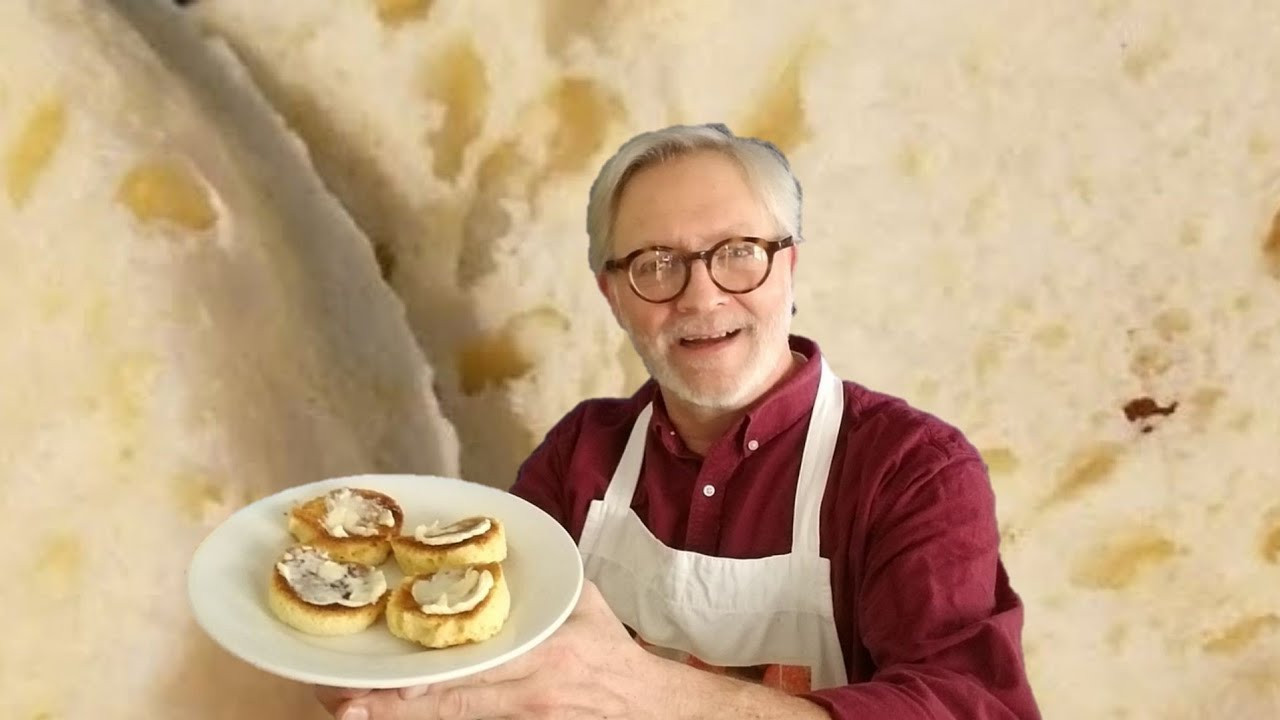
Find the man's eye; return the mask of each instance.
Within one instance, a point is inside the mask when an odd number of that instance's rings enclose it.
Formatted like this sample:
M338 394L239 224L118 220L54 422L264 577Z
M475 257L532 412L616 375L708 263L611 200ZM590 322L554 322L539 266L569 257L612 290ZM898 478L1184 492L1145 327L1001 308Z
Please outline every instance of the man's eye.
M637 271L641 273L650 275L665 272L670 270L674 262L672 257L664 255L657 255L639 260Z

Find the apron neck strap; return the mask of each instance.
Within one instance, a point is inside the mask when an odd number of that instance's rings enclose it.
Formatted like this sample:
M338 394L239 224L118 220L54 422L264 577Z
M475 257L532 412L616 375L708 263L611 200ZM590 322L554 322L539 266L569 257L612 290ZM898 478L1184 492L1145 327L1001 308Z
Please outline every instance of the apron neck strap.
M606 506L625 509L630 507L640 475L647 435L654 406L650 403L644 407L633 425L621 459L606 490L604 501Z
M800 465L793 522L792 553L820 556L820 539L819 522L822 500L827 486L836 443L839 436L844 410L844 390L841 382L822 357L821 375L813 406Z
M816 556L820 553L819 516L842 420L844 405L843 387L825 360L821 359L821 375L813 406L800 465L793 521L792 552ZM651 402L643 408L632 427L628 441L603 498L605 506L623 509L630 507L639 479L653 407Z

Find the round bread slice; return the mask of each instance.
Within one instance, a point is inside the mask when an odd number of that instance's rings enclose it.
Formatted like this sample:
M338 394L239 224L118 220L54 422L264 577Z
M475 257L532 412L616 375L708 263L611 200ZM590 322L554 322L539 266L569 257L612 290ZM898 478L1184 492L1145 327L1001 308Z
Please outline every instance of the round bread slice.
M380 617L391 595L381 571L368 565L336 562L324 551L310 546L295 546L284 553L272 570L267 593L268 605L277 618L294 629L313 635L330 636L348 635L367 629ZM343 575L341 580L331 580L307 569L292 581L285 577L282 564L308 553L312 562L318 565L328 562L340 567ZM361 602L361 598L352 601L350 593L343 597L343 592L358 587L364 589L371 597ZM313 602L304 596L307 590L320 591L329 602ZM292 565L293 573L303 569L297 565Z
M433 574L407 576L392 593L386 609L387 625L393 635L429 648L437 649L484 641L496 635L504 626L510 611L510 597L501 566L495 563L473 567L478 571L487 571L492 574L493 584L486 596L473 609L453 614L425 613L413 595L413 584L419 580L429 579Z
M294 507L288 515L288 531L301 543L324 549L334 560L377 566L386 561L391 552L390 539L398 535L403 525L404 513L398 502L386 495L372 490L353 488L339 488ZM371 517L365 526L370 531L368 535L349 533L344 536L334 534L335 530L326 522L329 511L327 503L332 498L344 498L343 502L355 502L390 511L391 524L379 523Z
M400 535L392 537L391 544L395 559L401 570L407 575L419 575L433 573L443 568L473 566L500 563L506 559L507 545L504 528L501 522L495 518L484 516L473 516L461 520L440 530L455 528L467 529L487 520L489 526L484 532L456 542L437 544L420 541L413 535Z

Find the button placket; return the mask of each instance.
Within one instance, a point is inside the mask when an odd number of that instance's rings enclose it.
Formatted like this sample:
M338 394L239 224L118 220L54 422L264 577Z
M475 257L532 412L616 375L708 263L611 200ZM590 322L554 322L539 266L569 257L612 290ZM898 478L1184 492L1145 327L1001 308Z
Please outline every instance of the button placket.
M689 524L686 540L688 549L695 552L714 554L719 544L720 516L722 509L722 494L719 487L726 481L733 468L731 464L726 464L723 458L710 458L691 489L694 494L690 509Z

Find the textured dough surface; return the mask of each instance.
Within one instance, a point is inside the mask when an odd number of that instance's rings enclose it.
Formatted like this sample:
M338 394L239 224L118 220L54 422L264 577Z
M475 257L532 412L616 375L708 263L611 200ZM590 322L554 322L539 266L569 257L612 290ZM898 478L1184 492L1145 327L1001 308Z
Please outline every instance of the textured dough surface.
M17 581L0 585L0 606L16 621L0 645L0 717L16 720L325 717L306 687L272 678L220 650L197 629L188 611L185 569L195 547L218 522L246 503L289 486L367 470L456 473L456 444L430 390L433 374L405 323L403 306L381 280L369 241L319 181L303 151L229 54L173 24L162 3L126 2L127 16L100 0L0 1L0 344L0 543L17 549L3 565Z
M321 173L395 262L390 278L441 373L441 401L463 437L463 471L504 486L534 442L584 395L627 395L644 376L588 275L583 215L589 184L603 159L633 133L674 122L726 121L738 133L767 136L787 151L807 191L796 329L817 339L840 374L901 396L959 425L983 451L992 470L1010 572L1028 604L1026 643L1032 680L1047 717L1186 719L1231 714L1258 719L1280 715L1280 405L1280 128L1280 5L1265 1L1049 0L1042 2L599 2L556 0L494 6L445 0L398 3L402 12L378 14L375 3L310 0L270 13L251 0L217 0L199 9L208 26L227 37L313 150ZM448 218L434 233L417 228Z

